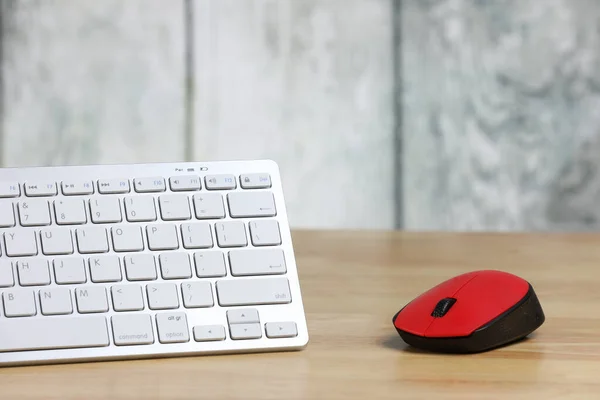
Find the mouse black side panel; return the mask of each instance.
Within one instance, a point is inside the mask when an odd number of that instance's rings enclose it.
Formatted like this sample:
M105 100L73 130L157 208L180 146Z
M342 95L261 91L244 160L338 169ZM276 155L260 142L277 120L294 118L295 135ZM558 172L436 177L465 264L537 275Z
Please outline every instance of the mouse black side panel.
M417 348L438 352L453 353L474 353L486 351L520 340L539 328L545 322L545 315L533 287L529 284L529 290L520 302L496 318L466 337L446 338L430 338L418 336L397 329L398 333L406 343Z

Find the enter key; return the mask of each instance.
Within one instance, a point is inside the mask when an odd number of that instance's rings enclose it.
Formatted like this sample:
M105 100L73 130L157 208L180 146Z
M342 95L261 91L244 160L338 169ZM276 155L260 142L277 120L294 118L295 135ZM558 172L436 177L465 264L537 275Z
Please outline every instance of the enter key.
M233 276L273 275L284 274L287 272L284 253L282 249L274 249L252 250L237 250L229 252L229 260L231 268L231 272Z

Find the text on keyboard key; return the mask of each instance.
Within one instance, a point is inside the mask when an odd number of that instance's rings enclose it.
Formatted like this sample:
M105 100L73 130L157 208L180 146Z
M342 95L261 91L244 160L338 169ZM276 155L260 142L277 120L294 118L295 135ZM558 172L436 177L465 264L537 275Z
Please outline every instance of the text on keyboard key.
M170 181L170 186L172 191L176 192L177 191L187 191L200 190L201 188L200 177L193 175L188 176L181 176L171 177L169 181Z
M209 193L205 194L198 194L193 196L195 215L197 219L210 219L225 218L225 211L223 197L221 194L215 193Z
M30 200L22 201L18 203L19 221L22 226L37 226L50 225L51 221L49 204L47 200L37 199L32 199Z
M135 311L144 309L143 295L141 286L134 284L126 284L122 285L116 285L111 287L111 294L113 302L113 307L115 311Z
M146 286L149 308L153 310L175 309L179 307L179 303L177 290L177 286L172 283L159 283L155 284L150 284Z
M133 196L125 199L124 203L127 221L134 222L139 222L146 221L144 222L155 221L157 218L156 210L153 197L141 196Z
M66 257L56 258L53 260L53 264L55 280L57 284L74 284L87 282L86 281L85 265L83 257L73 256L71 257Z
M107 194L128 193L130 190L130 185L128 179L102 179L98 181L98 192L102 194Z
M75 295L77 307L79 313L93 313L108 312L108 303L106 290L104 286L96 285L98 286L88 286L80 287L75 289Z
M257 309L249 308L244 308L240 309L231 310L227 311L227 319L229 324L252 323L259 323L260 321L258 311Z
M219 190L236 189L236 177L232 175L226 174L220 175L211 175L205 177L205 185L208 190Z
M66 198L54 202L55 219L58 225L83 224L87 222L84 199Z
M200 278L215 277L221 277L226 275L226 269L224 256L221 251L204 251L194 253L194 259L196 271L196 275Z
M249 226L251 241L254 246L273 246L281 244L281 238L278 221L270 219L268 220L257 220L249 222Z
M244 247L248 245L245 227L242 222L234 221L229 221L227 222L220 222L215 224L215 229L217 237L218 246L223 248L234 247Z
M36 307L34 293L32 290L24 289L16 289L12 290L7 290L3 291L2 296L4 307L4 313L6 317L19 317L32 316L36 314ZM6 321L5 319L0 326L3 326Z
M279 249L255 249L253 250L236 250L229 252L229 258L232 276L271 275L284 274L287 270L283 250Z
M181 230L183 242L183 246L187 249L209 248L213 247L213 241L211 227L208 223L186 223L181 225Z
M70 290L66 288L49 288L40 290L39 294L41 307L41 313L44 315L60 315L71 314L73 311Z
M297 326L295 322L286 321L284 322L270 322L265 325L266 334L268 338L285 338L294 337L298 334L297 330Z
M112 255L93 256L89 258L89 266L91 279L93 283L108 282L116 282L121 281L122 278L119 257Z
M108 252L108 239L106 229L102 227L88 226L84 228L80 228L76 230L76 238L79 252L83 254Z
M71 231L65 228L44 229L40 231L40 236L43 254L48 255L64 255L73 253L73 245Z
M263 173L254 173L252 174L244 174L240 176L241 187L244 189L254 189L271 188L271 180L269 174Z
M249 324L238 324L230 325L230 333L231 339L236 340L257 339L262 337L262 332L261 325L257 323L251 323Z
M16 197L20 196L20 187L18 183L16 182L0 182L0 198L5 198Z
M116 197L99 197L90 201L90 210L92 222L97 223L114 223L122 221L119 199Z
M20 285L23 286L50 285L50 277L48 261L45 259L30 258L32 259L24 259L16 262L16 267Z
M25 183L24 187L26 196L30 197L43 196L53 196L57 194L56 182L45 181L43 182L29 182Z
M225 331L225 327L221 325L203 325L199 326L196 326L193 328L194 340L199 342L208 341L220 341L225 340L226 335Z
M20 230L16 231L8 231L4 233L4 236L6 251L7 256L30 256L38 254L35 234L33 230Z
M138 178L134 179L134 187L136 192L143 193L158 192L162 192L166 190L166 186L164 178L160 177L146 177L142 178Z
M156 314L157 327L160 343L180 343L189 341L189 330L188 328L186 314L179 312L169 312L165 313Z
M157 279L157 274L155 261L155 257L151 254L136 254L130 255L124 257L125 270L127 279L130 281L153 280Z
M150 250L170 250L178 248L178 238L176 226L174 225L157 224L155 225L148 225L146 229L148 240L148 246Z
M85 317L51 318L21 319L4 320L0 326L0 352L75 348L98 347L109 346L108 331L105 316L87 316Z
M117 252L126 252L140 251L144 249L144 247L141 227L132 225L115 226L111 228L111 233L113 244L113 249Z
M92 181L82 180L71 180L67 181L63 181L61 184L62 193L67 196L70 195L83 195L90 194L94 193L94 186Z
M177 195L163 195L159 197L159 203L161 214L162 219L166 221L183 220L187 220L191 218L191 214L188 197L184 195L175 194Z
M161 271L161 275L163 279L186 279L192 277L190 259L187 253L181 252L171 252L160 254L159 259Z
M125 314L123 315L116 315L111 318L113 331L114 343L117 345L141 345L154 343L154 336L152 326L152 320L150 315L146 314Z
M227 280L221 280L216 283L217 293L220 306L241 306L252 305L275 304L285 304L291 302L291 295L288 280L285 278L262 278L249 280L245 279Z
M213 307L214 303L211 283L209 282L190 281L181 284L183 304L187 308L196 308Z
M274 198L272 192L237 192L235 193L230 193L227 195L231 217L235 218L256 217L271 217L277 215Z

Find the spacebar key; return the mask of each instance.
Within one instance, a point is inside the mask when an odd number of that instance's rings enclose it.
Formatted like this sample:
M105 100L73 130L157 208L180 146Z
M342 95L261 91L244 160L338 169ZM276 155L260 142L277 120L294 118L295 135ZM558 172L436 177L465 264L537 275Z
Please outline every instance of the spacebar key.
M106 319L100 316L90 317L58 318L36 319L32 318L24 319L12 319L4 318L0 325L0 352L5 352L29 350L42 350L109 346L109 340Z
M260 305L265 304L283 304L291 302L291 295L289 285L287 278L253 279L224 280L218 281L216 285L219 303L222 306Z

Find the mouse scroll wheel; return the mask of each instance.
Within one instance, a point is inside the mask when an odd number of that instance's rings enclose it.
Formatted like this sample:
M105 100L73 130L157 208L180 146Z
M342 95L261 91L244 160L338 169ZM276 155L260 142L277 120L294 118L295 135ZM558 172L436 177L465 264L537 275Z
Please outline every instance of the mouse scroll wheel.
M443 317L450 309L454 304L457 300L454 298L445 298L441 300L437 303L437 304L431 315L432 316L438 318Z

